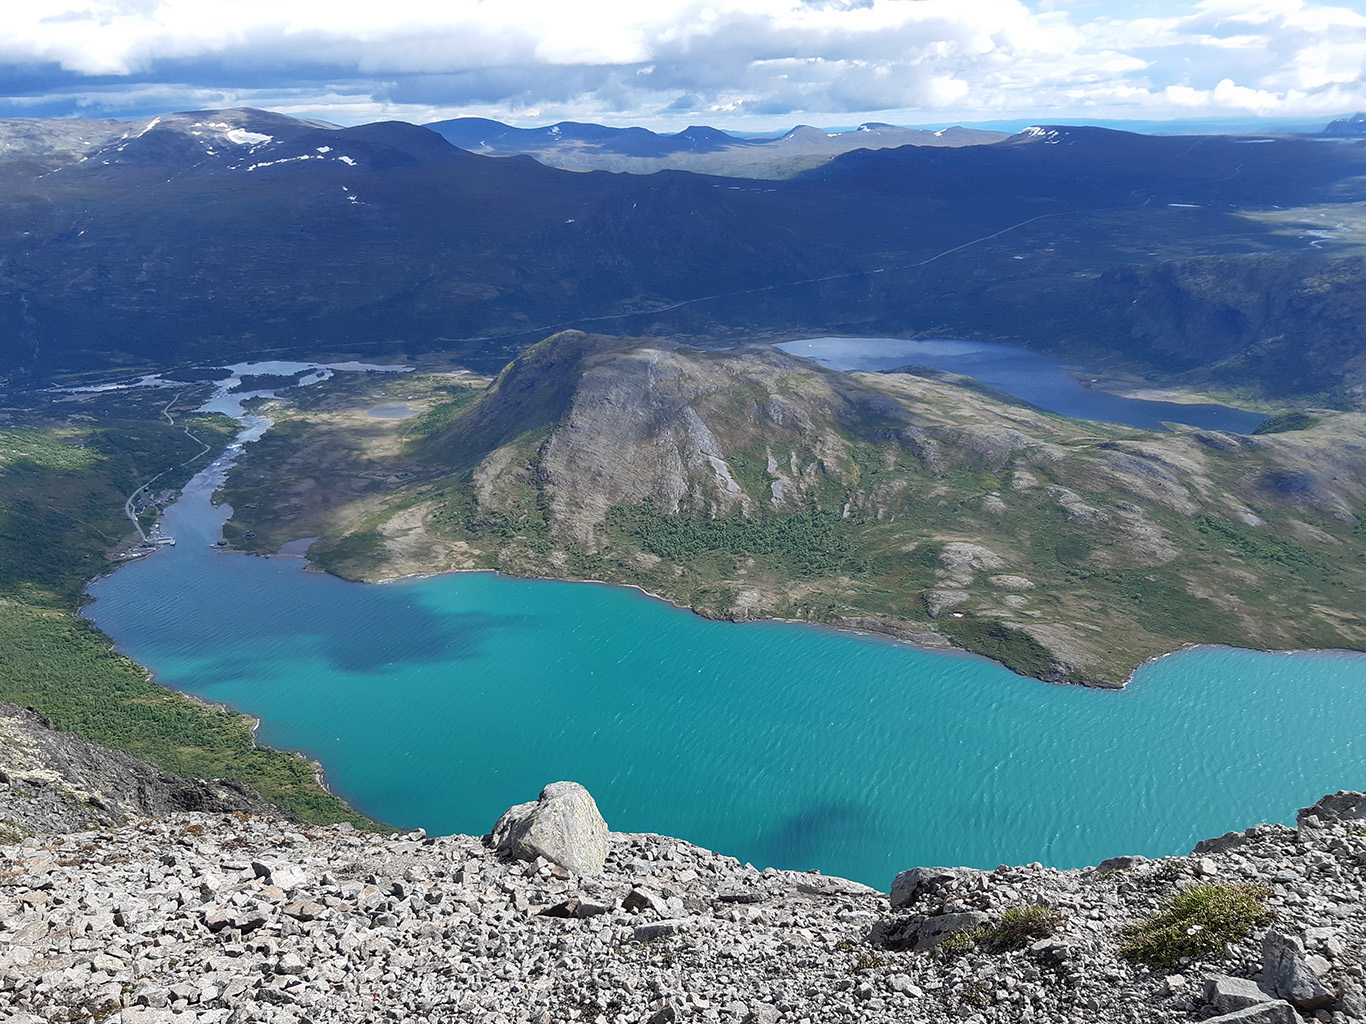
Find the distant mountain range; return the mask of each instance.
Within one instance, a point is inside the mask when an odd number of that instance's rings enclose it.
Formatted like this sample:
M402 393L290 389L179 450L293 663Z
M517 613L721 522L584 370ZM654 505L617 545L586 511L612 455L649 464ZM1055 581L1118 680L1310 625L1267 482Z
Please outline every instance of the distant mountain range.
M650 174L570 173L521 157L492 158L463 151L432 130L396 121L343 128L250 109L178 113L140 121L0 121L0 371L23 374L301 353L380 356L440 349L476 368L495 369L528 345L563 326L630 335L669 334L717 341L814 333L968 337L1007 341L1086 359L1351 402L1366 372L1366 284L1359 205L1366 197L1366 146L1314 137L1145 136L1093 128L1037 127L990 144L855 150L784 181L718 177L673 170ZM698 130L658 144L734 147L718 134Z
M1359 112L1353 115L1332 121L1325 129L1324 134L1335 136L1366 136L1366 113Z
M658 134L639 127L619 128L570 122L535 128L519 128L483 118L458 118L425 125L461 149L487 156L529 155L545 165L564 169L648 173L668 169L753 178L784 178L819 166L848 151L894 148L907 145L942 147L991 144L1008 138L1010 133L953 127L937 132L878 123L867 123L848 131L829 132L803 124L778 137L741 138L711 127L693 126L674 134Z

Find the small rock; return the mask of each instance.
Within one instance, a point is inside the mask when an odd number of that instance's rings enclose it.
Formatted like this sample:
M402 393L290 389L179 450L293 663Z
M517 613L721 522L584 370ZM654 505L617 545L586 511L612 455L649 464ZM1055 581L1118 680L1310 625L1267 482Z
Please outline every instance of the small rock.
M668 914L667 900L646 888L638 887L632 889L622 901L622 908L628 912L651 910L663 914Z
M914 984L910 976L906 974L896 974L887 979L888 988L892 991L915 999L922 998L924 994L922 990Z
M296 901L286 905L283 909L283 913L296 920L306 922L316 920L325 914L327 909L324 905L310 901Z
M695 929L701 924L699 918L674 918L639 925L634 928L634 936L637 941L643 942L670 936Z
M1205 1001L1224 1013L1267 1002L1274 1001L1276 997L1250 980L1223 975L1208 977L1203 988Z

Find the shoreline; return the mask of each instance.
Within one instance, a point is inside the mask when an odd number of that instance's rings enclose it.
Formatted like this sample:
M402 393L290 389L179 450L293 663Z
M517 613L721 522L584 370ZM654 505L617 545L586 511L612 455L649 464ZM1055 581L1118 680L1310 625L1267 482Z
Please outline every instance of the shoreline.
M854 626L810 622L805 620L773 617L738 620L705 616L693 609L676 603L639 585L598 580L576 580L547 576L521 576L495 569L479 568L405 574L376 580L348 580L339 576L335 578L347 582L380 585L459 574L481 573L513 580L568 584L585 584L634 591L642 597L711 621L736 624L771 622L857 635L950 657L987 661L993 660L953 646L934 647L864 625ZM110 637L116 652L139 665L148 680L161 688L186 698L199 706L247 718L253 746L290 754L302 758L311 767L315 784L324 792L358 815L381 826L380 832L402 829L403 825L378 820L331 787L323 759L304 748L271 745L260 741L260 731L263 724L261 716L164 684L154 671L132 658ZM1084 689L1124 692L1142 668L1178 654L1203 648L1254 651L1271 654L1346 655L1366 659L1366 652L1343 649L1300 648L1278 651L1239 648L1232 645L1191 643L1150 657L1132 671L1121 687L1101 687L1032 679L1053 686L1080 686ZM303 558L307 571L322 571L308 562L306 556L263 554L258 557ZM93 628L99 629L81 609L77 615Z
M895 628L902 623L883 623L872 617L857 622L820 622L807 619L760 616L737 618L728 614L708 614L633 582L613 582L601 579L573 578L536 571L525 574L494 568L463 568L438 571L421 571L367 578L350 578L334 573L328 573L348 582L395 583L411 579L417 580L455 573L483 572L508 578L561 583L582 583L633 590L646 599L660 602L676 610L689 612L701 619L737 623L766 621L829 630L908 645L912 648L929 652L990 661L1023 678L1059 685L1073 685L1091 689L1124 691L1146 665L1199 646L1234 648L1229 645L1187 643L1173 649L1154 654L1132 668L1121 683L1093 682L1086 679L1041 679L1021 673L995 659L955 646L949 638L928 632L921 633L925 638L938 637L943 641L927 643L916 639L914 631ZM287 753L303 758L312 767L314 780L320 789L358 815L369 817L349 800L337 795L326 780L326 770L321 760L305 749L269 746L260 742L261 718L225 704L214 703L160 682L155 673L141 666L155 685L187 697L203 705L242 715L249 720L252 745ZM238 432L220 457L195 476L217 469L222 476L214 489L215 494L244 443L242 436L250 428L240 419L244 429ZM305 568L311 571L323 571L308 556L306 551L284 554L277 552L260 552L263 557L303 557ZM99 579L122 566L114 563ZM228 547L224 549L246 554L256 553ZM259 417L267 430L270 424L266 417Z
M263 722L261 717L223 702L211 700L200 695L162 682L155 671L124 651L115 638L106 633L84 613L97 600L89 594L88 587L121 567L117 566L92 580L82 595L89 599L75 611L75 617L110 640L112 650L144 672L146 681L169 693L175 694L202 708L245 719L249 723L248 730L253 748L294 755L304 760L313 770L315 784L325 793L338 801L354 813L376 824L388 826L374 818L332 788L326 777L326 767L320 758L301 748L278 746L261 741L260 732Z
M644 588L637 585L630 585L607 583L600 581L571 581L556 579L544 579L545 582L565 583L576 582L592 582L599 586L622 587L626 589L633 590L643 599L662 602L673 607L672 603L651 594ZM314 779L317 779L317 774L318 767L325 764L326 758L319 758L311 755L307 747L301 748L297 746L272 747L271 749L286 750L297 756L301 756L310 763ZM882 645L883 640L893 640L899 644L910 642L900 638L891 637L886 634L870 630L852 630L847 627L825 627L829 629L839 629L841 633L852 632L862 632L871 637L876 637L875 643ZM259 743L259 733L263 722L259 717L235 710L229 706L227 710L248 716L252 729L253 739ZM1076 701L1065 698L1062 694L1051 697L1041 696L1035 692L1032 698L1028 695L1034 691L1023 691L1025 698L1032 702L1057 700L1062 701L1070 705ZM385 582L400 582L404 579L420 579L448 574L425 572L407 574L400 578L396 577ZM400 819L400 823L392 824L387 819L377 823L381 825L380 832L390 831L403 828L408 823ZM362 807L358 807L353 803L342 798L338 798L352 812L369 817ZM515 579L509 573L500 573L495 570L462 570L466 572L484 572L490 578L496 575L501 575L506 579ZM1088 698L1080 698L1089 707L1094 707L1098 712L1107 707L1115 709L1116 705L1098 705ZM1015 686L1017 681L1003 678L998 681L1001 686ZM155 681L158 686L164 686L154 673L148 672L148 677ZM955 651L955 658L979 657ZM792 623L791 620L786 620L788 624L807 626L816 624L801 622ZM623 609L622 614L627 614L629 610L629 603L617 606ZM690 829L686 831L678 830L685 835L692 835L699 834ZM1165 652L1157 657L1166 657L1179 651ZM759 642L763 642L761 638L762 634L757 632L753 634ZM895 657L895 654L883 654L878 657ZM328 786L325 790L335 796L335 792ZM1355 672L1356 661L1348 671ZM210 703L199 699L200 704ZM810 864L818 864L820 861L811 861ZM181 690L176 690L177 693L185 693ZM751 619L756 622L765 620ZM487 584L478 584L481 588ZM912 644L912 648L921 646ZM292 574L293 569L287 569ZM164 687L168 689L175 689L172 687ZM782 620L768 620L772 621L784 621ZM338 764L339 768L345 766ZM469 586L475 586L472 582Z
M352 579L340 576L335 577L350 582L381 586L411 580L429 579L447 575L485 573L510 579L552 583L583 584L633 590L645 597L706 620L739 624L773 622L883 639L935 654L976 659L996 664L1020 678L1051 686L1075 687L1087 690L1123 692L1134 682L1137 674L1146 667L1176 655L1195 650L1240 650L1269 655L1346 655L1366 658L1366 651L1347 648L1267 648L1242 647L1232 644L1188 642L1171 650L1152 655L1133 668L1122 683L1115 685L1042 679L1018 672L996 659L956 646L945 636L943 646L923 643L887 630L879 630L869 625L852 626L773 616L739 619L709 616L689 606L648 590L639 584L541 575L523 575L490 568L469 568L388 576L377 579ZM336 575L316 566L304 556L307 570ZM265 554L259 557L300 557L293 555Z

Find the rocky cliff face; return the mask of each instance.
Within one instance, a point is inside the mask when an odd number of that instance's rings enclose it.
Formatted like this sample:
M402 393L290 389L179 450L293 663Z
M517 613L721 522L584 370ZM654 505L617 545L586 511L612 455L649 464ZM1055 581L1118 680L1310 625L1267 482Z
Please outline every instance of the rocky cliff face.
M246 784L232 779L188 780L163 771L155 766L72 733L56 731L45 717L11 703L0 702L0 835L12 841L27 834L67 832L124 825L130 821L181 811L279 813Z
M1366 918L1362 867L1366 862L1366 793L1331 796L1301 814L1297 828L1266 824L1203 843L1186 857L1122 857L1083 870L916 868L898 875L887 894L820 873L763 870L662 835L611 834L600 874L579 877L548 859L514 860L491 849L493 838L363 835L344 825L315 830L261 815L182 813L97 831L29 838L0 847L0 1007L10 1021L231 1022L374 1021L697 1022L968 1021L1298 1022L1362 1020ZM1154 969L1135 961L1133 925L1207 894L1254 893L1258 914L1194 955ZM1229 923L1216 898L1213 915L1176 928L1176 942Z

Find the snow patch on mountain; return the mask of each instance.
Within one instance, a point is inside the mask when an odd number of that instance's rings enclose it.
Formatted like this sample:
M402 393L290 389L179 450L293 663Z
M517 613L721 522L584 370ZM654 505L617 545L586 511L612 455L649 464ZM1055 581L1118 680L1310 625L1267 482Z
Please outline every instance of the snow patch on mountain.
M273 136L240 128L232 128L224 133L226 138L239 145L255 145L273 141Z

